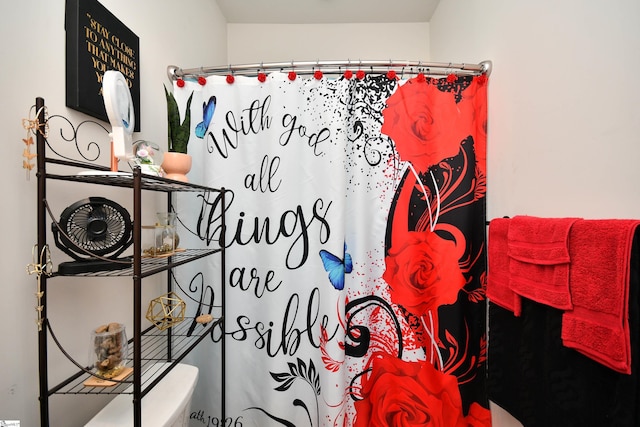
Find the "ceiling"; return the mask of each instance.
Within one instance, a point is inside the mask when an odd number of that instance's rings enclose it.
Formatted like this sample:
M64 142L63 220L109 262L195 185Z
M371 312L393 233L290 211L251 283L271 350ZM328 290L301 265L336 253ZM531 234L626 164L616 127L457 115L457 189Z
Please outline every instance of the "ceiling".
M396 23L429 22L440 0L216 0L228 23L261 24L317 24L340 23Z

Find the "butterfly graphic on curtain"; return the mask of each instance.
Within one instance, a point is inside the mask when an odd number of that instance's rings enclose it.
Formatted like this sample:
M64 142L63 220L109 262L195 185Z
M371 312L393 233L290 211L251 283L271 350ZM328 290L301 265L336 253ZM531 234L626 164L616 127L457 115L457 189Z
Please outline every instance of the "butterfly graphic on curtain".
M336 290L343 290L345 282L345 274L351 273L353 267L352 258L350 254L345 251L347 247L345 242L344 249L344 258L342 259L328 251L324 250L320 250L319 254L321 258L324 268L328 273L328 277L331 284Z
M211 96L207 102L203 104L203 121L197 124L195 131L197 138L203 139L211 121L215 111L216 103L216 96Z

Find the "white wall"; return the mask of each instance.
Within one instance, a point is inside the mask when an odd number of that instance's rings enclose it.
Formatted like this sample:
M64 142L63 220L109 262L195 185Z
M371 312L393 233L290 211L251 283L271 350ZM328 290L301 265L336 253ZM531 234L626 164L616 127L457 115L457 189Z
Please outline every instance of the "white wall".
M90 118L65 107L65 58L64 1L23 0L18 2L3 2L0 8L0 38L1 78L0 127L2 134L0 157L8 161L1 172L3 192L1 218L3 242L0 251L1 288L0 311L3 315L0 327L2 358L0 365L0 420L20 420L23 426L39 426L37 344L35 278L26 274L26 266L31 260L31 247L36 241L36 180L33 173L29 182L21 165L25 134L20 121L28 115L36 96L44 97L50 114L64 114L77 123ZM162 85L167 82L166 67L171 64L185 66L222 63L226 62L226 23L215 2L208 0L185 0L177 3L166 0L101 0L102 4L139 36L140 42L141 121L143 130L133 137L155 141L166 147L166 105ZM57 278L49 282L50 316L55 329L81 363L88 362L89 330L107 319L121 319L131 327L131 280L110 279L94 282ZM94 397L56 396L51 399L52 425L70 427L81 425L105 403ZM103 193L117 195L106 189L89 188L67 183L57 183L47 192L58 216L63 208L82 198ZM61 358L53 355L52 378L57 379L76 370ZM69 258L60 256L53 259L56 264ZM97 303L101 299L108 300L110 307ZM150 198L148 203L155 204L155 198Z
M429 53L429 23L411 23L409 24L346 24L306 25L292 24L286 25L228 24L228 42L229 64L249 64L264 62L311 61L318 60L426 60Z
M605 2L593 0L540 0L533 2L502 0L442 0L430 23L432 61L459 61L476 62L487 59L492 60L494 66L489 89L488 175L488 218L524 214L549 217L578 216L588 218L639 218L640 146L640 82L636 76L640 61L640 26L640 3L636 0L613 0ZM495 427L519 426L514 420L497 411Z
M640 28L637 24L640 14L640 3L636 0L589 1L577 0L522 2L502 0L442 0L431 22L431 60L493 61L494 67L489 89L488 194L489 217L520 214L547 216L580 216L594 218L640 218L640 200L637 189L640 176L639 159L640 110L638 103L640 88L636 71L640 65Z

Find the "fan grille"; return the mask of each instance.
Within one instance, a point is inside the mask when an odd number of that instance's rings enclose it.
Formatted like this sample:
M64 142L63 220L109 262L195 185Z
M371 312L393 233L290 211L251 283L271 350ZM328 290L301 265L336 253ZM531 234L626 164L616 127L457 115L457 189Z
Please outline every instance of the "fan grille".
M60 242L69 249L84 257L94 255L102 256L116 251L120 251L130 244L132 228L131 220L129 214L123 207L112 201L99 197L93 197L77 202L63 211L59 225L61 231Z
M77 246L81 248L92 252L105 251L110 251L114 245L121 241L125 235L125 223L126 219L121 212L115 210L107 205L92 209L89 205L85 205L70 214L66 232L74 241Z

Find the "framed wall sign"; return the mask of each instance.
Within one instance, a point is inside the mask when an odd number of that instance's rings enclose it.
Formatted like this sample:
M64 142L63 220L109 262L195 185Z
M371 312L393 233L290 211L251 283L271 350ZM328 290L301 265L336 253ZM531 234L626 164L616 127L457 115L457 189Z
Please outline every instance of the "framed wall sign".
M65 26L66 34L66 106L108 122L102 94L102 80L105 70L119 70L125 78L130 90L135 110L135 131L140 131L140 93L139 38L126 26L96 0L66 0Z

